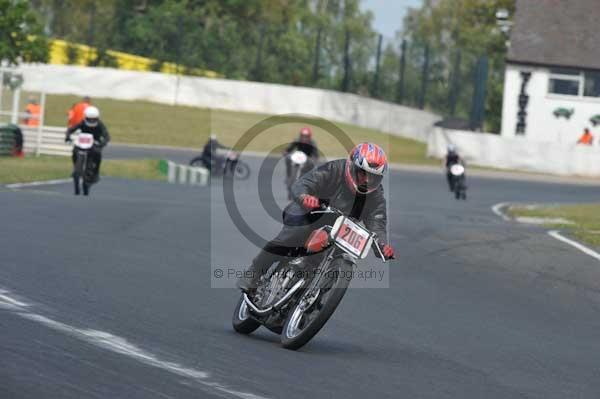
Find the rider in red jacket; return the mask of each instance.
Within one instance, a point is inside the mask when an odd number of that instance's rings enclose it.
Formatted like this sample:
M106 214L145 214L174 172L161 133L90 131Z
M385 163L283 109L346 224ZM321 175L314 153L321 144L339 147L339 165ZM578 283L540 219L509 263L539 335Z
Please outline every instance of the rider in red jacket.
M280 233L261 250L237 284L239 288L248 293L252 293L255 289L259 279L270 267L273 263L287 256L290 250L303 246L305 241L318 222L318 215L310 215L310 211L319 208L323 200L348 215L362 221L368 229L376 233L386 258L393 258L394 250L387 242L387 220L386 203L381 182L387 169L387 158L384 152L377 144L361 143L351 151L348 158L329 162L307 173L291 187L293 200L284 210L283 221L284 225Z

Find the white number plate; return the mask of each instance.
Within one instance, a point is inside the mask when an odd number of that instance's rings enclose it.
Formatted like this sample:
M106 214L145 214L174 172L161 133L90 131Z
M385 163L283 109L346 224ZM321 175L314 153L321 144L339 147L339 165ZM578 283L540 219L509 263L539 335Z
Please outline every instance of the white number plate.
M84 133L79 133L76 140L75 145L79 148L84 149L88 149L92 147L94 143L94 137L92 134Z
M365 257L368 251L364 251L371 241L369 232L361 226L355 223L351 220L344 217L335 237L336 244L351 254L359 258Z

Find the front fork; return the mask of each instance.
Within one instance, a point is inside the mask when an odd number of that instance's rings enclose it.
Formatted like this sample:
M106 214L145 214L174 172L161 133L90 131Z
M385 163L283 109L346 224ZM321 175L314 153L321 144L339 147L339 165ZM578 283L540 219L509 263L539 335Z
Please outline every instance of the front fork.
M316 272L319 274L312 279L302 295L299 305L302 309L302 311L305 311L311 307L315 303L321 292L320 284L326 273L327 268L331 263L336 256L337 251L337 247L333 245L328 251L326 255L320 263L316 270Z

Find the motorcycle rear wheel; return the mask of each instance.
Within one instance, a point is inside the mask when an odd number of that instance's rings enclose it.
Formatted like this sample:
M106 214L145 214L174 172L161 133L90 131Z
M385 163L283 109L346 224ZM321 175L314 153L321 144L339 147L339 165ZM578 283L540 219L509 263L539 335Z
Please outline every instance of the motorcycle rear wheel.
M296 350L300 348L310 341L320 330L334 313L345 293L350 283L352 274L353 267L352 263L342 258L337 258L332 261L318 286L319 291L318 296L314 302L306 309L302 309L303 303L311 296L311 291L305 291L296 305L290 310L281 334L281 343L284 348L292 350ZM330 275L334 277L326 277Z
M238 160L235 167L234 174L235 178L239 180L245 180L249 178L250 174L250 170L249 166L245 163L241 161Z

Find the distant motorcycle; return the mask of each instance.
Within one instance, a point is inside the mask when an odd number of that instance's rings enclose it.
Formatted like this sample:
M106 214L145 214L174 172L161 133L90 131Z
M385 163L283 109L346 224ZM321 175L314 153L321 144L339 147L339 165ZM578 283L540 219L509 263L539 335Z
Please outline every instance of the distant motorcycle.
M304 247L292 249L290 255L297 256L291 260L275 263L260 280L255 294L251 298L244 292L240 298L234 312L232 321L233 327L238 333L249 334L262 325L281 336L281 343L284 348L295 350L300 348L313 338L325 324L335 311L343 297L350 283L356 262L366 257L372 247L376 249L385 263L384 257L375 233L369 231L352 218L345 215L339 210L329 206L325 206L310 213L323 215L330 223L312 232Z
M232 177L239 180L245 180L249 178L250 174L250 167L244 162L239 159L239 153L228 149L225 153L218 149L217 154L221 156L215 157L211 160L212 164L210 170L212 176ZM194 158L189 162L190 166L202 167L206 166L202 155Z
M465 169L464 165L458 163L450 166L450 176L451 174L450 183L450 188L454 195L457 200L461 199L466 200L466 192L465 173Z
M292 185L305 173L313 167L313 163L304 152L300 151L295 151L287 155L290 170L289 171L289 175L286 180L286 184L288 193L288 199L292 200L291 189Z
M94 137L92 134L79 132L74 142L76 157L72 175L73 177L75 189L75 194L79 195L81 185L85 196L89 195L89 189L97 180L95 175L96 165L94 159L90 155L95 149L93 148L99 144L94 141Z

